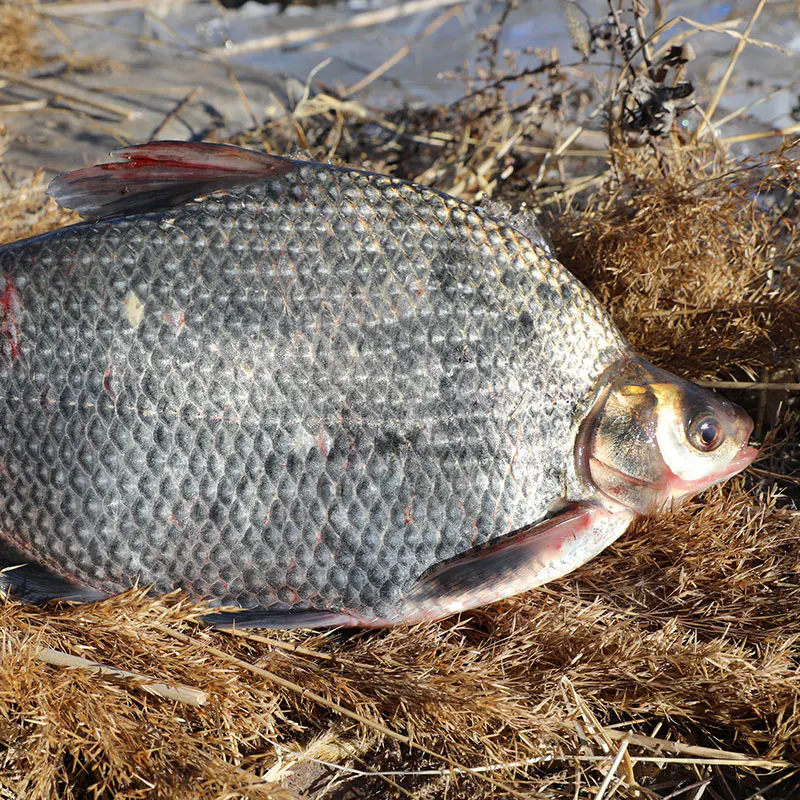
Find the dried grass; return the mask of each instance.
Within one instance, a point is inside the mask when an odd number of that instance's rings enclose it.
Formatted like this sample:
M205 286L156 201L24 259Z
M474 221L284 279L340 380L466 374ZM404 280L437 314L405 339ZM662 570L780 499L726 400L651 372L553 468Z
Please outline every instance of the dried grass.
M39 47L34 35L38 19L36 11L37 0L5 0L0 6L0 69L24 71L37 66L41 63Z
M727 166L703 153L675 145L665 160L648 159L638 151L617 154L617 173L578 210L568 210L552 220L550 229L564 263L593 289L635 347L661 363L681 369L696 377L734 371L740 363L751 371L793 361L800 332L800 300L795 283L795 261L799 245L793 217L763 212L755 201L770 188L793 185L797 166L788 158L778 154L763 164ZM702 325L703 337L690 335Z
M10 184L8 180L5 192L0 191L0 244L35 235L78 221L77 215L59 208L56 203L45 194L48 182L41 173L36 173L27 178Z
M197 611L176 595L155 600L137 589L101 604L38 609L7 601L0 608L0 795L48 799L58 797L546 797L663 798L686 788L689 797L742 798L777 780L773 796L791 796L800 763L800 638L800 518L795 510L798 418L791 395L764 390L734 395L752 409L770 443L756 471L709 491L673 515L640 521L621 541L570 577L533 592L438 624L379 632L282 632L234 635L209 631L194 621ZM487 192L515 204L544 202L554 243L562 260L592 287L639 351L690 377L798 380L797 213L791 189L797 170L788 150L747 166L728 160L715 144L646 135L644 147L626 137L614 105L588 80L584 60L568 68L548 55L547 68L522 77L493 50L488 36L486 59L467 82L470 98L453 108L381 117L351 97L309 94L283 118L242 134L239 141L267 143L280 150L297 143L317 155L419 178L472 200ZM46 647L207 693L207 703L195 706L154 697L134 682L46 664L36 658ZM2 200L0 238L5 241L64 224L68 217L45 203L36 177ZM525 85L529 100L518 103L502 90L509 83ZM595 124L606 117L616 121L612 146ZM764 207L770 192L786 200L778 210ZM588 59L597 37L581 40Z

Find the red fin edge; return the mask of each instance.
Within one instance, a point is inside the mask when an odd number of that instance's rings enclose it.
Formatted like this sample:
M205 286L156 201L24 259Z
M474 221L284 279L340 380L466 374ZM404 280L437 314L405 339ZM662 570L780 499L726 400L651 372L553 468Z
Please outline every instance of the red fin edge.
M50 184L47 193L63 207L77 211L84 219L96 219L154 211L174 206L217 190L234 188L280 176L296 168L296 161L225 144L159 141L124 148L111 154L119 161L100 164L59 175Z

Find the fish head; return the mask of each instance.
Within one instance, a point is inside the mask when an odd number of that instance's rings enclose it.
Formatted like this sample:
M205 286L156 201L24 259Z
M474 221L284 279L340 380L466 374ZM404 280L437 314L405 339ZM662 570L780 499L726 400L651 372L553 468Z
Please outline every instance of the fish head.
M613 509L625 508L643 514L674 507L708 487L732 477L752 463L759 451L748 444L754 423L744 410L713 392L679 378L638 358L631 358L619 363L603 374L594 405L582 424L576 444L576 465L580 476L597 490L605 504Z

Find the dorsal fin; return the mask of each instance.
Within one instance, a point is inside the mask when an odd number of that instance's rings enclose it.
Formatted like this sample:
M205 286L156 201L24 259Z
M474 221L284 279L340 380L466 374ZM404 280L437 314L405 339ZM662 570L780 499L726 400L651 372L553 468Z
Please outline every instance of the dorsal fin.
M120 160L65 173L55 178L46 191L63 207L77 211L84 219L95 219L153 211L171 207L216 190L233 188L269 179L289 172L296 167L296 161L224 144L160 141L127 147L111 154Z

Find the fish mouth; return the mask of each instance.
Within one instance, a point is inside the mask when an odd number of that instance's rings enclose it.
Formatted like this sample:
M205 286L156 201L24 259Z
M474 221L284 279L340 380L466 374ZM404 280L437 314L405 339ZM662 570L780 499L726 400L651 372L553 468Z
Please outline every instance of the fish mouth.
M749 467L760 453L759 448L749 445L746 439L738 452L723 469L695 481L687 481L674 477L674 481L679 484L677 491L673 492L671 500L679 502L708 488L729 479Z
M748 467L756 459L759 454L759 449L745 442L737 453L724 469L710 475L705 479L706 485L710 486L734 476Z
M760 452L758 448L745 443L735 458L730 462L728 476L734 475L748 467L756 459Z

